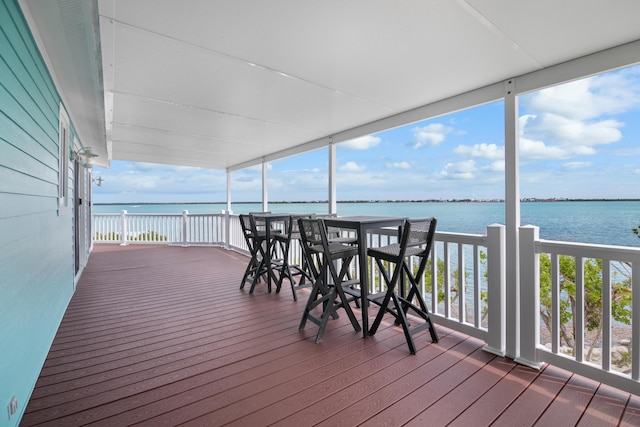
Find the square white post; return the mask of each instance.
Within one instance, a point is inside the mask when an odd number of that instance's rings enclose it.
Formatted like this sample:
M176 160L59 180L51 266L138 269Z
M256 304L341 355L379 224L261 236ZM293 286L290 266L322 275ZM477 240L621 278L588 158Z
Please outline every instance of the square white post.
M540 315L540 277L539 254L536 249L536 243L539 239L539 227L528 225L519 228L520 256L520 310L519 347L516 362L538 369L543 365L538 361L537 352L539 345Z
M487 343L484 350L503 357L506 353L506 249L505 226L500 224L494 224L487 227L487 237L486 241L487 255L488 297L488 328Z

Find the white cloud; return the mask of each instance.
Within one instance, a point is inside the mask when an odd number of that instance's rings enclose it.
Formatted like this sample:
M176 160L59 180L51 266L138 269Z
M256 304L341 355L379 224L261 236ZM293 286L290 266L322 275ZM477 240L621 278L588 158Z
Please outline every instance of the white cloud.
M593 122L587 122L546 112L538 115L530 116L524 122L522 132L525 136L542 139L561 145L569 147L575 145L581 145L592 146L611 143L619 141L623 135L619 129L625 125L617 120L605 120Z
M610 73L545 89L524 97L523 105L527 106L532 113L520 117L521 154L530 158L553 158L562 159L582 155L592 155L596 153L596 146L614 143L621 141L623 122L606 117L615 114L623 113L640 106L640 88L637 84L637 69L633 68L616 73Z
M367 135L347 141L341 143L340 146L348 149L359 150L363 150L371 148L376 146L380 144L381 138L370 135Z
M343 165L338 168L338 170L345 172L361 172L365 170L367 166L359 166L356 162L350 161Z
M640 87L636 84L637 76L633 76L635 72L631 69L619 73L607 74L580 80L557 86L548 88L535 93L531 99L530 105L534 110L546 112L581 121L592 119L605 115L618 114L640 105Z
M541 141L537 141L521 137L520 140L520 155L522 158L535 159L561 159L568 158L570 154L566 149L555 146L549 146Z
M622 124L616 121L610 120L590 124L544 113L540 115L529 114L521 116L519 120L520 124L520 153L523 158L536 159L565 159L573 156L584 155L592 155L596 153L594 146L602 144L607 144L617 141L621 138L621 132L615 127Z
M453 128L444 125L440 123L433 123L422 127L417 127L412 129L414 141L413 148L419 148L423 146L436 146L442 143L445 139L447 134L453 132Z
M593 162L566 162L568 163L564 163L565 168L569 169L570 170L574 170L581 169L592 166Z
M386 167L393 169L400 169L407 170L411 168L411 166L409 162L403 161L401 162L394 162L386 163Z
M452 179L459 179L468 180L474 178L474 172L476 171L475 160L467 160L462 162L454 163L448 163L443 169L440 173L440 176L445 178Z
M452 151L456 154L467 155L474 157L498 160L500 159L504 159L504 147L500 147L495 144L490 144L482 143L480 144L476 144L472 146L466 145L459 145Z
M497 160L499 161L495 161L488 165L482 168L484 170L494 172L504 172L505 170L505 164L504 160Z

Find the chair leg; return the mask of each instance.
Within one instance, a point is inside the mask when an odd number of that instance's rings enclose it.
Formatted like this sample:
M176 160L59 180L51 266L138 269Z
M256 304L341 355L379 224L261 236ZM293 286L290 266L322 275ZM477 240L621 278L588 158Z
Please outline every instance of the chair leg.
M370 328L370 335L375 334L385 314L389 313L395 317L395 324L401 326L408 346L411 354L416 354L417 350L413 338L414 334L428 327L433 342L438 343L438 337L428 312L426 304L421 296L417 283L406 264L397 265L393 275L390 279L387 272L383 267L380 261L376 259L381 272L384 279L387 284L387 291L374 321ZM410 289L406 298L402 296L399 297L396 292L397 284L404 275L405 272L408 280ZM407 315L410 307L426 322L412 328L408 320ZM413 298L417 300L418 306L412 303ZM394 303L391 308L390 303Z
M410 289L406 299L406 304L404 304L403 310L406 316L406 314L410 305L418 315L424 319L428 327L431 336L432 342L437 343L439 340L437 333L429 314L429 311L420 291L418 283L415 277L409 274L410 270L406 262L403 262L403 268L408 274L409 287ZM417 301L418 305L412 303L413 300Z
M258 263L251 285L249 293L252 294L254 291L256 284L259 283L260 279L261 276L266 273L266 267L263 259L258 262Z
M360 332L361 328L349 304L349 302L344 292L344 291L340 285L335 286L336 292L341 302L340 305L346 312L349 319L356 332Z
M307 303L306 303L299 329L304 329L307 319L319 325L320 319L311 314L312 310L319 305L323 304L322 312L324 313L326 309L326 305L329 298L329 292L326 286L322 280L318 279L314 285L308 299ZM319 294L322 297L318 298Z
M416 349L415 344L412 337L412 332L410 329L407 318L400 302L395 292L392 295L392 299L396 308L397 317L399 321L399 323L402 327L405 337L407 343L411 354L416 354Z
M240 287L241 290L244 289L245 284L253 269L254 271L255 267L255 260L253 257L248 264L243 276L242 281Z

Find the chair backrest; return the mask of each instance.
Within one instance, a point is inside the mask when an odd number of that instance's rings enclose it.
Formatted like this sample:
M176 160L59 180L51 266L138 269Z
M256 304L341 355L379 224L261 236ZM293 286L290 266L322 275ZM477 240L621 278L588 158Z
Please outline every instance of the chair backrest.
M342 233L342 230L338 227L326 227L326 233L328 237L329 238L333 238L340 237ZM338 214L332 213L334 214L314 214L314 217L323 219L326 218L337 218Z
M437 223L437 219L433 217L421 219L408 219L403 226L403 232L401 238L402 257L406 255L417 256L421 257L421 261L418 270L418 276L422 274L426 266L426 263L431 251L435 234Z
M290 227L285 227L285 231L287 231L290 239L301 239L301 234L298 220L302 218L307 220L313 216L309 215L300 214L298 215L291 215L289 224L285 224Z
M326 237L324 224L322 220L318 218L298 218L298 225L301 238L306 249L310 248L310 247L319 245L321 246L326 245Z
M300 235L300 239L302 243L302 251L312 275L314 278L318 277L320 273L319 268L321 264L320 259L320 254L324 252L324 248L326 245L326 236L324 232L324 225L321 219L313 218L298 218L298 226Z
M244 214L239 215L240 222L245 240L250 252L254 254L255 248L255 235L252 222L252 216Z

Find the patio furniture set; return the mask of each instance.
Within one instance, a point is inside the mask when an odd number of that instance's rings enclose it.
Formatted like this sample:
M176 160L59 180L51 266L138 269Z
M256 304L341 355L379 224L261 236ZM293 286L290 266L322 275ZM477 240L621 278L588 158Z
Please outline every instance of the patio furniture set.
M303 330L308 320L318 326L315 342L321 342L328 320L338 317L338 310L343 309L356 332L362 331L364 337L375 334L386 314L391 315L395 325L402 327L411 355L417 352L412 335L428 329L433 342L439 341L420 288L420 280L426 269L433 242L437 222L436 218L416 219L380 216L350 216L346 217L257 212L240 216L241 226L251 257L243 276L240 289L249 284L251 294L258 283L265 282L268 292L280 291L285 279L290 283L294 300L297 300L297 289L310 286L311 291L304 308L299 328ZM397 228L397 243L368 247L367 231L389 227ZM370 294L368 257L374 259L384 282L382 292ZM290 262L290 250L295 239L300 242L302 257L299 263ZM368 304L375 304L380 308L369 328ZM351 306L352 302L362 311L360 324ZM357 275L352 274L354 260L358 260Z

